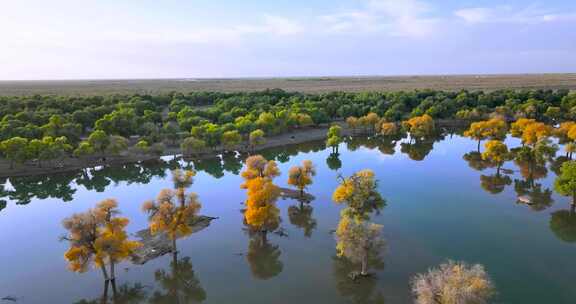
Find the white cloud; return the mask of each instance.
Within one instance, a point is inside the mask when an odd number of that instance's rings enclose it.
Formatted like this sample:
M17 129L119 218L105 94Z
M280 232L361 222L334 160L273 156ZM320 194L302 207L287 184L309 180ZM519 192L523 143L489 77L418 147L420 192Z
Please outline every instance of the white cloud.
M481 23L486 21L490 18L491 12L491 10L487 8L466 8L464 9L456 10L454 14L458 17L469 23Z
M454 15L469 24L490 23L505 23L528 24L533 24L549 22L572 20L576 20L576 14L572 13L561 13L553 11L549 9L545 9L535 5L530 5L524 8L518 8L510 6L482 7L475 7L459 9L454 12Z
M418 0L368 0L362 9L321 16L320 20L326 27L329 31L336 32L382 32L392 36L396 36L416 38L426 37L434 33L435 27L439 20L428 16L432 9L428 3Z

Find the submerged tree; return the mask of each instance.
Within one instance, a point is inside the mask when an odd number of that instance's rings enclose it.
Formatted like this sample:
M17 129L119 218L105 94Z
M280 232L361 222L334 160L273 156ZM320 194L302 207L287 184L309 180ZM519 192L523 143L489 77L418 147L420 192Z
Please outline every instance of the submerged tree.
M170 189L162 189L156 199L145 202L142 207L143 211L149 214L149 226L151 234L164 233L172 240L173 250L175 256L177 253L176 240L189 235L193 232L191 224L196 217L201 207L201 205L196 194L192 193L186 194L182 201L178 191Z
M476 264L471 266L463 262L448 261L437 268L432 268L426 273L416 275L412 281L412 291L416 299L416 303L421 304L481 304L488 303L491 298L495 293L495 289L493 284L482 265Z
M468 130L464 132L464 136L465 136L478 141L477 152L480 152L480 147L481 141L485 139L500 140L506 136L507 128L506 122L500 118L493 118L486 121L475 122L471 124Z
M338 148L340 143L343 141L341 135L341 127L337 125L334 125L329 128L327 135L326 146L332 148L332 153L338 153Z
M501 141L497 140L490 140L485 145L485 150L482 154L482 159L490 162L496 164L497 168L497 172L496 175L499 176L501 167L505 161L510 160L510 154L506 145L506 144Z
M342 215L335 234L337 242L337 256L348 258L351 262L360 264L360 269L359 274L362 276L368 276L368 262L373 254L379 255L384 247L385 243L381 236L382 226L374 223L367 223L349 216L348 211L349 207L342 211Z
M289 171L289 175L288 184L296 187L299 191L301 200L304 196L304 191L308 185L312 184L312 177L315 176L316 172L314 165L311 160L304 160L301 166L293 166Z
M165 233L172 242L174 259L177 259L177 254L176 239L187 236L192 233L192 223L197 216L201 206L196 193L186 193L185 191L193 182L192 177L196 174L192 171L173 170L173 181L176 189L165 189L161 190L156 199L147 201L143 205L141 209L149 215L149 227L152 235L159 233Z
M347 178L340 176L340 185L337 187L332 196L333 201L339 204L346 204L351 215L357 218L366 218L368 214L374 211L378 211L385 206L386 203L377 190L377 182L373 170L366 169L358 172Z
M69 263L69 270L82 273L88 270L89 266L93 264L101 269L105 280L105 289L107 289L109 281L112 284L113 290L116 294L115 275L115 268L116 264L128 258L133 251L140 246L139 242L129 240L125 229L129 222L127 218L116 216L119 214L118 203L112 199L107 199L97 204L95 208L83 213L79 213L63 220L63 226L69 233L62 238L70 243L70 247L65 254L65 258ZM109 272L105 266L109 265Z
M426 114L414 117L402 123L404 127L410 134L413 139L418 140L432 135L435 130L435 126L434 121L432 117Z
M246 169L241 174L245 181L240 187L247 190L247 198L245 202L246 209L244 212L245 221L252 229L261 232L262 241L265 242L267 232L275 230L278 226L280 221L279 215L280 211L275 204L280 194L279 188L273 183L273 179L280 174L275 161L268 161L259 155L249 157L246 161Z

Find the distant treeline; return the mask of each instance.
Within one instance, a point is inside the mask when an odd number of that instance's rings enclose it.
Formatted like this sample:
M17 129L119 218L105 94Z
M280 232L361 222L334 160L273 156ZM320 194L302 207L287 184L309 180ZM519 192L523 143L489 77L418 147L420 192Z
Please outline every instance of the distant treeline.
M576 94L565 90L505 90L488 92L466 91L455 92L426 90L399 92L373 92L351 93L338 92L322 94L291 93L276 89L250 93L232 93L198 92L186 94L176 93L153 95L131 95L76 97L52 96L0 97L0 143L0 150L4 157L20 149L21 159L10 159L17 162L32 159L54 159L62 155L74 154L79 157L92 154L118 152L128 143L123 139L136 135L141 141L138 147L142 151L153 147L156 151L163 149L159 145L179 143L183 138L191 138L188 142L193 148L216 147L228 144L236 144L248 138L251 132L259 129L267 136L289 131L293 129L325 123L353 116L359 117L372 112L389 121L399 121L424 114L436 119L452 119L481 120L496 112L507 119L530 118L551 123L576 118Z

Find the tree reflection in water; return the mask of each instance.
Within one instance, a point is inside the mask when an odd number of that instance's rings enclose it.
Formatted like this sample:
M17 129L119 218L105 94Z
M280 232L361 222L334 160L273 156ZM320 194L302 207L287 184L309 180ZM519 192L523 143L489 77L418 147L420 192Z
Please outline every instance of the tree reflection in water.
M553 213L551 215L549 226L551 230L555 235L559 239L565 242L570 243L576 243L576 211L573 205L570 210L560 210Z
M117 288L112 289L117 291L112 296L108 295L108 286L104 287L103 295L97 299L89 300L83 299L73 303L76 304L105 304L109 303L114 304L135 304L142 303L146 300L147 296L146 287L139 283L132 285L126 283Z
M172 270L170 272L160 269L155 272L155 279L163 291L155 291L151 296L147 303L162 304L179 304L200 303L206 300L207 295L195 273L193 266L189 257L185 257L180 259L173 259L170 265Z
M351 303L366 304L380 304L385 303L384 297L381 290L378 287L378 279L374 275L365 277L357 280L352 280L349 275L361 267L358 263L353 263L349 260L343 257L333 257L333 272L337 290L341 296L349 298ZM380 270L384 269L384 262L381 255L371 254L368 263L369 268Z
M553 204L552 192L549 188L545 188L539 183L534 182L547 176L547 171L545 164L541 164L537 162L516 161L515 162L520 169L523 179L514 179L514 188L519 198L526 198L522 201L528 201L530 209L537 211L541 211L547 209Z
M311 237L313 231L317 225L317 221L312 217L313 209L309 202L304 202L300 201L299 204L288 207L288 214L290 223L295 226L304 230L304 236L308 238Z
M266 280L274 277L280 274L283 269L283 264L280 260L281 252L278 245L271 244L265 237L256 235L249 240L248 253L246 254L246 258L250 267L252 275L257 279Z
M471 151L471 152L464 154L463 159L467 162L469 167L473 169L478 171L482 171L488 168L491 168L496 166L497 165L487 160L483 160L481 153L480 153L476 151Z
M342 163L339 157L339 153L331 153L327 159L326 158L326 163L329 169L336 171L337 171L342 167Z
M493 175L480 175L481 185L482 189L483 189L489 193L494 194L502 193L506 186L511 185L512 181L510 177L505 175L500 175L497 174Z

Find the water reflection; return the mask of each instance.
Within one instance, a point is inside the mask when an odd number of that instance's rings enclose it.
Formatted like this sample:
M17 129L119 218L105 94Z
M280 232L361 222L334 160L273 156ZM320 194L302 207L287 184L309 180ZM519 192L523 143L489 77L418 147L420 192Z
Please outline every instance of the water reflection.
M282 272L284 266L281 260L280 261L281 251L278 245L271 244L263 233L262 235L255 235L250 238L246 259L250 267L251 272L254 277L258 279L265 280L272 278L278 275Z
M73 303L76 304L104 304L108 303L119 304L135 304L142 303L147 299L147 294L146 287L139 283L136 283L132 285L126 283L116 288L112 289L117 291L110 297L107 286L104 287L103 295L99 298L90 300L83 299Z
M310 203L301 201L299 204L288 207L288 214L290 223L298 228L301 228L304 232L304 237L310 238L314 229L315 229L317 225L317 221L312 217L313 208Z
M478 171L482 171L488 168L491 168L496 166L497 165L487 160L484 160L481 153L476 151L472 151L463 155L463 159L467 162L468 166L473 169Z
M505 187L512 184L512 180L509 176L498 174L493 175L480 175L481 185L482 189L489 193L494 194L498 194L504 191Z
M333 257L333 274L337 290L340 295L349 299L351 303L366 304L380 304L385 303L384 297L381 290L378 287L378 279L374 276L370 276L366 277L361 280L355 280L351 279L350 274L359 269L360 265L352 262L348 259L335 256L337 257ZM380 270L384 269L384 261L380 255L371 255L368 265L370 269Z
M576 243L576 211L573 205L570 210L560 210L552 213L550 219L549 227L556 237L561 240L568 243Z
M185 257L180 259L175 258L170 262L170 272L163 269L157 270L154 275L157 285L161 287L162 291L155 291L147 302L158 304L169 304L200 303L206 300L207 295L195 273L193 266L189 257Z
M342 166L342 162L339 157L339 154L337 153L331 153L327 159L326 158L326 163L329 169L336 171L338 171Z

